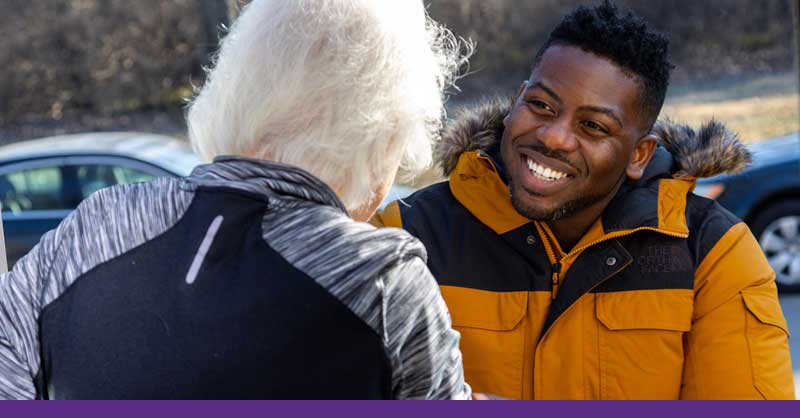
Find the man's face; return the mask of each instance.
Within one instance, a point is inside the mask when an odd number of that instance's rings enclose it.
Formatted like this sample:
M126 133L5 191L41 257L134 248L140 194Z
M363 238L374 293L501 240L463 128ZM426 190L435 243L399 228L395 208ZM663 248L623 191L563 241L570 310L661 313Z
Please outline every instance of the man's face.
M625 177L639 178L653 151L654 141L643 147L638 142L648 132L642 128L637 106L641 85L608 60L574 47L554 45L545 52L529 79L522 87L517 101L504 121L505 128L501 151L508 172L513 205L518 212L530 219L552 221L588 213L599 215L614 195Z

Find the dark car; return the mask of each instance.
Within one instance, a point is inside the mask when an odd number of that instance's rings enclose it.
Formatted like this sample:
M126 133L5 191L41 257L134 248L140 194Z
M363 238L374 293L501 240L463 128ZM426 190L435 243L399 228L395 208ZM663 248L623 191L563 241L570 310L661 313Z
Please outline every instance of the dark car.
M699 181L695 193L714 199L746 222L759 242L775 272L779 290L786 292L800 292L800 132L753 143L750 147L754 157L752 165L742 172L735 175L723 175Z
M186 176L200 161L186 142L165 136L139 133L91 133L86 134L52 137L22 142L0 147L0 198L8 264L9 268L36 244L44 233L54 228L85 198L98 189L119 184L147 181L164 176Z

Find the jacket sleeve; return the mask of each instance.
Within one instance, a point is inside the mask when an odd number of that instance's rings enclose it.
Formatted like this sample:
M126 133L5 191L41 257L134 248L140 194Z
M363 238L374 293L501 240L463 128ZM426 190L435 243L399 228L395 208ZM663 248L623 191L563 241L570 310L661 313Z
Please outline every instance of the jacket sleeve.
M684 339L685 361L681 399L794 399L794 388L786 322L779 305L773 272L754 237L744 223L738 223L729 229L710 250L695 272L695 303L692 328Z
M437 284L421 258L415 256L392 268L384 280L385 298L383 314L384 336L392 368L392 391L395 399L470 399L471 391L464 378L461 354L459 350L459 333L451 328L450 318Z
M393 201L386 205L383 210L376 213L369 221L369 223L378 228L387 227L393 227L402 228L402 221L398 201Z
M45 288L44 280L50 269L55 251L57 237L63 228L63 223L59 229L48 232L32 250L15 264L13 270L0 276L0 399L33 399L36 395L34 381L40 365L39 352L38 318L41 310L42 296Z

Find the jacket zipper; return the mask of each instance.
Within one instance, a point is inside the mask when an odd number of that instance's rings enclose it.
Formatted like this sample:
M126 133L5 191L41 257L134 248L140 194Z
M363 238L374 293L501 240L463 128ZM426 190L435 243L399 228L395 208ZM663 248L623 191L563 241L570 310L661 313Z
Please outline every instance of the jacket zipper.
M551 300L555 300L556 298L560 283L561 261L565 255L562 253L561 259L557 256L551 242L551 236L547 233L539 222L534 222L535 226L543 242L548 259L551 263Z
M552 283L551 300L555 300L556 298L559 286L560 280L561 262L557 262L552 265Z

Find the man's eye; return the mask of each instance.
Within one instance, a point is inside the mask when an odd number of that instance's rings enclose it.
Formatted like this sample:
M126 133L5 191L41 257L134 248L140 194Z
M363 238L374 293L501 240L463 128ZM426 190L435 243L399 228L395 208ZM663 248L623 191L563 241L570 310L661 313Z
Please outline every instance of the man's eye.
M603 126L593 121L584 121L583 124L588 129L606 134L608 133L608 130Z
M532 100L528 100L528 103L532 105L533 107L550 113L554 113L554 110L546 103L540 100L536 99L530 99Z

